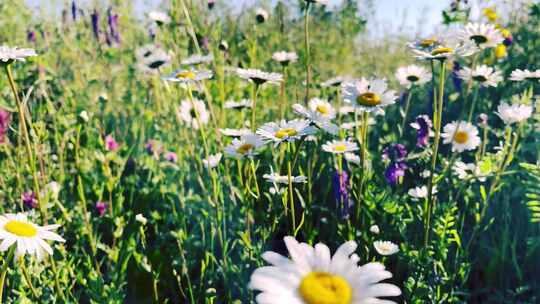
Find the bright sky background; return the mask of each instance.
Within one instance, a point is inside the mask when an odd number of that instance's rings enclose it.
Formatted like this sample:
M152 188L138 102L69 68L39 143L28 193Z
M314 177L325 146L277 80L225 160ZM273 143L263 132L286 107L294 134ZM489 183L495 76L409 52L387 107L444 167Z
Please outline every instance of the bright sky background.
M404 32L412 35L419 33L429 34L436 25L440 24L441 20L441 13L442 9L447 8L450 0L372 0L375 10L375 14L369 18L368 31L372 34L378 36L387 33L393 33ZM25 0L25 2L36 8L45 5L50 8L56 6L57 10L64 3L69 1L61 0ZM127 1L134 1L136 4L137 12L143 15L145 11L153 8L161 1L157 0L124 0ZM257 2L257 0L227 0L237 4L237 7L242 7L244 4ZM89 5L94 1L90 0L77 0L77 3L81 3L85 6ZM362 6L367 1L361 0L357 0L360 4L360 10L365 10L366 8ZM277 0L267 0L258 2L266 3L275 3ZM331 5L338 3L343 0L330 0ZM226 0L215 0L218 1L228 1ZM291 0L285 0L286 3Z

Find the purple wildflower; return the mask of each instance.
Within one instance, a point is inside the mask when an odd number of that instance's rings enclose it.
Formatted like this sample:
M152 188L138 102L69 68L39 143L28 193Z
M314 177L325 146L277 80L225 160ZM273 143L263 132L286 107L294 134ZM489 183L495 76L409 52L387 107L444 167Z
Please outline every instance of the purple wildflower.
M5 137L9 128L9 125L11 121L11 113L1 108L0 109L0 144L5 143Z
M396 162L403 161L407 155L407 151L404 145L398 143L396 144L392 144L388 146L383 150L383 154L382 156L384 160L389 160L392 162Z
M111 135L107 135L105 139L105 149L108 151L113 151L117 150L120 146L117 142Z
M119 44L120 42L120 34L118 30L118 22L119 18L118 14L114 14L113 15L111 7L108 10L108 23L110 34L116 43Z
M169 151L165 153L165 156L164 156L166 160L172 163L176 163L178 159L177 154L173 152Z
M148 154L153 156L157 158L161 153L163 151L162 147L158 141L151 139L152 140L148 140L145 146L145 149Z
M340 172L336 172L333 178L333 184L334 196L338 205L340 212L342 218L348 218L349 214L349 210L352 204L349 198L349 187L350 189L348 174L344 171Z
M28 30L27 33L27 41L31 43L35 43L36 41L36 35L35 31L32 30Z
M511 36L507 36L509 37L505 37L504 41L503 39L503 43L505 46L509 46L513 44L513 37Z
M95 207L100 216L102 216L106 213L107 207L107 203L105 202L100 202L102 201L95 203Z
M391 163L385 171L384 174L385 178L388 183L392 185L396 185L405 174L405 170L408 168L406 163L404 162L397 162L395 163Z
M75 1L75 0L72 1L71 9L72 17L73 21L76 21L77 17L77 7Z
M98 12L95 8L91 15L92 28L95 39L99 41L99 21L100 17Z
M21 199L24 204L27 208L33 209L37 207L38 206L38 202L36 194L32 191L26 191L28 192L24 192L21 196Z
M428 145L429 139L431 132L432 123L430 119L427 115L421 115L416 118L415 122L410 125L417 130L417 142L416 146L419 147L424 147Z

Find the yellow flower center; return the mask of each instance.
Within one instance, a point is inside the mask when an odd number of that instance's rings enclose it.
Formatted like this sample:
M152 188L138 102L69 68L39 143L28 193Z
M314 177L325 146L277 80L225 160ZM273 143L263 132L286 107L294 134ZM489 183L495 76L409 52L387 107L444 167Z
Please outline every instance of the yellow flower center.
M429 38L431 39L425 39L421 41L420 41L419 45L425 48L429 47L433 45L437 42L437 40L433 38Z
M302 280L299 287L299 292L303 300L308 304L350 304L352 301L352 289L348 282L343 277L324 272L312 272L305 276Z
M504 44L499 44L495 49L495 55L497 59L501 59L506 57L507 56L507 52L506 47Z
M471 41L472 40L478 45L482 44L488 41L488 38L486 36L482 35L474 35L470 36Z
M432 50L431 54L434 56L446 54L452 53L454 50L452 48L444 47L440 47L433 50Z
M463 131L458 131L454 136L454 141L460 144L463 144L467 142L469 137L468 133Z
M411 82L415 82L419 80L419 77L415 75L408 75L406 79Z
M330 110L328 106L324 105L317 105L316 110L318 112L325 115L329 113Z
M498 16L496 12L491 8L485 8L483 11L484 15L488 18L489 21L493 22L497 20L498 18Z
M250 150L254 148L254 145L248 143L244 143L246 144L243 144L239 147L237 148L237 152L241 154L247 154Z
M38 231L37 230L34 226L28 223L16 220L12 220L10 221L4 225L4 229L7 231L20 237L32 237L36 236Z
M377 106L381 101L380 97L376 94L371 92L367 92L362 94L357 97L357 101L360 105L367 106Z
M334 146L334 150L337 152L344 152L348 149L347 148L345 144L341 144Z
M292 128L285 128L279 130L275 133L275 137L282 139L286 137L289 137L294 136L298 134L298 132L296 129Z
M196 77L195 73L192 71L181 71L175 75L177 79L178 78L185 78L194 80Z

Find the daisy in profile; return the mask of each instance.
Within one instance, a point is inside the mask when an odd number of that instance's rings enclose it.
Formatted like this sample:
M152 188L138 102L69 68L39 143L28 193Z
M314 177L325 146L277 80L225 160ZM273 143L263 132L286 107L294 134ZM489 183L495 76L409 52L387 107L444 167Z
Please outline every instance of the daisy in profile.
M209 55L193 55L181 61L181 64L184 65L188 65L192 66L207 63L209 63L213 61L213 57L212 54L207 54Z
M493 87L497 87L498 83L502 81L503 79L501 72L492 67L485 65L480 65L473 69L465 67L457 72L458 77L466 81L473 81L483 87L487 87L491 86Z
M35 255L38 260L42 260L47 254L52 255L53 251L51 247L46 241L47 240L62 242L66 241L57 234L51 231L56 229L61 226L56 224L55 225L39 226L29 221L24 213L18 213L16 214L5 214L0 216L0 240L3 240L0 244L0 251L7 251L12 245L16 246L15 257L17 258L26 254Z
M339 127L330 121L336 117L336 111L329 102L321 99L316 98L312 98L309 102L307 108L299 104L293 104L293 110L298 114L303 116L318 127L332 134L337 134L339 131Z
M202 160L203 166L207 169L209 169L214 168L218 166L220 161L222 157L222 153L218 153L216 154L207 156L209 157Z
M532 106L523 104L509 104L503 102L498 106L496 114L503 120L505 124L509 125L510 124L519 123L528 119L532 114Z
M409 188L408 195L410 196L414 199L412 200L417 200L425 198L428 196L428 188L425 186L420 186L410 189ZM433 186L432 191L433 194L436 194L438 192L436 186Z
M540 81L540 69L535 71L530 71L527 69L523 70L519 69L515 69L517 70L512 71L511 76L508 78L513 81L522 81L529 80Z
M359 165L361 161L360 157L358 155L348 152L350 153L345 153L344 156L345 160L349 163Z
M250 99L243 99L237 102L233 100L229 100L224 103L223 107L227 109L234 109L251 108L253 105L253 101Z
M213 73L208 70L184 69L179 69L166 76L162 77L163 80L174 82L178 82L186 84L192 84L197 83L203 80L209 79L213 77Z
M37 54L34 49L25 48L11 47L5 45L1 45L0 48L0 59L1 63L8 64L12 63L14 61L25 61L27 57L30 57L37 56Z
M279 63L284 66L288 66L290 62L296 62L298 59L298 55L294 52L279 51L274 53L273 52L272 59L275 61Z
M257 69L248 69L236 68L236 74L241 78L252 82L257 85L261 85L265 83L274 84L274 85L278 84L283 81L283 75L278 73L265 72Z
M136 60L137 60L136 68L140 71L147 74L155 74L159 72L159 69L164 67L168 65L170 61L170 56L162 49L155 45L149 44L140 48L135 51Z
M417 59L424 60L444 60L459 57L466 57L475 53L477 49L473 43L469 42L463 42L456 39L452 34L448 34L445 38L430 38L416 41L408 44L409 47Z
M398 68L395 75L400 84L408 89L415 85L421 85L431 80L432 74L426 68L416 65L411 65L407 66Z
M358 267L359 257L354 252L358 245L353 241L349 241L341 245L332 256L328 247L320 242L313 247L305 243L300 243L288 235L284 240L291 259L270 251L263 253L262 258L272 266L263 266L255 270L250 279L249 288L261 291L256 297L256 302L262 304L281 304L285 303L294 304L337 303L349 304L376 303L396 303L392 301L377 299L381 297L398 296L402 293L397 286L387 283L380 283L380 281L393 277L382 264L374 262Z
M478 135L478 130L475 126L468 122L464 121L454 122L448 124L444 126L443 132L441 135L444 144L452 144L452 152L462 152L466 150L474 150L479 145L481 141Z
M245 128L239 129L234 129L227 128L223 129L219 129L220 133L224 135L224 136L235 137L242 137L240 136L251 134L251 132L250 130Z
M201 100L196 99L192 101L188 100L182 100L181 104L177 112L177 116L179 120L183 121L186 125L191 127L195 129L199 129L199 122L204 125L208 123L210 117L205 105L205 103Z
M477 166L473 163L465 163L461 161L457 160L459 161L455 161L454 165L452 166L452 170L455 175L461 180L463 180L469 178L475 170Z
M387 241L374 241L373 245L375 249L380 255L387 256L392 255L398 252L400 250L399 249L398 245L394 244L393 242Z
M356 143L352 141L348 140L334 140L329 142L328 142L322 146L322 149L326 152L332 153L335 154L342 154L357 151L358 147Z
M247 134L249 135L244 135L239 138L241 139L234 139L230 145L225 148L225 154L231 157L238 158L243 158L247 157L250 158L257 154L257 149L265 145L265 143L260 136L253 134Z
M474 42L477 47L481 49L491 48L495 47L503 42L504 38L501 32L492 24L468 23L464 28L459 31L458 36L461 39L465 42L471 41Z
M171 19L169 15L164 12L158 11L151 11L148 15L149 19L153 21L159 26L163 25L164 24L169 24L171 21Z
M279 123L271 122L267 123L262 126L258 129L256 133L266 140L273 141L277 145L283 142L292 142L300 139L304 136L314 134L315 129L310 126L310 122L307 120L293 120L287 121L283 120Z
M385 79L372 79L360 78L362 79L344 83L342 86L342 93L344 101L350 103L358 110L364 112L372 112L383 108L394 103L397 98L396 92L392 90L388 90L388 86Z
M351 81L353 80L353 77L349 76L337 76L335 77L334 77L325 81L326 82L321 83L321 87L337 87L341 86L344 82Z
M271 182L275 184L287 184L289 183L289 179L287 175L280 175L276 173L272 173L270 174L264 174L263 177L265 179L269 182ZM291 176L291 182L294 183L304 183L307 181L307 177L303 176Z

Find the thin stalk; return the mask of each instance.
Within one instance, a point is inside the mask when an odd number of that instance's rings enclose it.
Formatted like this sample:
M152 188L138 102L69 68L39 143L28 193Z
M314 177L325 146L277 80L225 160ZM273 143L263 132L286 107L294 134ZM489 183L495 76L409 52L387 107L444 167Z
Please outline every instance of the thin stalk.
M445 70L446 66L446 61L442 60L440 63L440 72L438 97L438 101L434 110L433 118L434 122L435 130L435 135L433 147L433 151L431 163L430 174L428 182L428 189L427 204L424 204L425 222L425 226L424 245L427 246L429 241L430 227L431 214L433 209L434 200L433 195L433 182L434 172L436 167L440 138L440 134L441 126L444 95Z
M400 134L400 138L403 134L404 130L407 120L408 114L410 107L410 102L413 94L413 88L412 86L407 95L407 96L404 113L403 118L403 119L400 130L399 129Z
M35 300L38 300L39 298L38 294L33 285L31 281L31 279L26 268L24 260L24 256L21 256L19 261L20 263L20 269L22 270L23 276L27 284L30 288L33 296Z
M254 84L253 91L253 95L252 100L253 98L253 102L251 110L251 126L250 126L253 133L255 133L256 129L255 120L256 122L256 109L258 93L259 89L259 85L255 83Z
M291 153L290 144L288 141L287 146L287 155L288 153L287 161L288 191L289 195L291 212L292 226L292 231L294 236L296 236L296 226L295 211L295 207L293 194L292 177Z
M16 246L12 245L8 252L7 256L8 257L4 259L4 263L3 263L0 275L0 304L4 303L3 302L2 300L3 298L3 292L4 284L8 269L9 263L12 260Z
M361 169L361 174L359 180L359 190L358 194L359 198L359 202L356 209L356 219L359 220L360 214L361 205L360 203L363 198L364 184L367 173L367 164L366 164L368 156L368 147L367 149L368 141L368 131L369 123L368 125L369 118L369 114L366 110L361 114L363 115L362 120L362 126L360 132L360 136L359 140L361 145L361 150L360 157L361 161L360 165Z
M469 111L467 122L471 122L472 120L473 115L475 110L476 105L478 96L479 88L476 88L475 90L471 104L471 107Z

